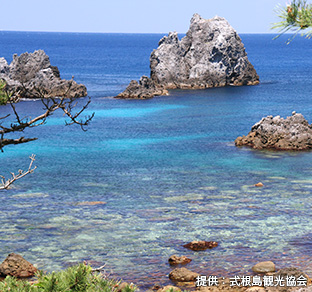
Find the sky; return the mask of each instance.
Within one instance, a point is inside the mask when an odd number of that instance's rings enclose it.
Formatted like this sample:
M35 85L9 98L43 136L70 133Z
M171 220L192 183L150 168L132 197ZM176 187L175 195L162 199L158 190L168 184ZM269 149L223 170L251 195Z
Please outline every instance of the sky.
M185 33L189 26L189 21L194 13L198 13L205 19L211 18L216 15L225 17L238 33L274 33L269 27L279 19L274 11L278 4L285 6L287 0L162 0L156 0L152 1L146 0L75 0L0 0L1 6L0 30L19 31L42 31L65 32L89 32L112 33L166 33L170 31L176 31L180 33Z

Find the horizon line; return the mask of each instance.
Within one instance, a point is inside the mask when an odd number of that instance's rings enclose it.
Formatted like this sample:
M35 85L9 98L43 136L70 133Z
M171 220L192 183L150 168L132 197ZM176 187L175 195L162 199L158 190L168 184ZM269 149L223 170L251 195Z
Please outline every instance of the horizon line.
M3 32L13 32L32 33L57 33L82 34L164 34L166 35L170 32L89 32L61 31L43 31L37 30L39 31L33 30L12 30L0 29L0 33ZM235 31L239 34L278 34L278 32L239 32ZM186 32L176 32L179 34L186 34ZM286 32L288 33L283 33L286 34L294 34L290 32Z

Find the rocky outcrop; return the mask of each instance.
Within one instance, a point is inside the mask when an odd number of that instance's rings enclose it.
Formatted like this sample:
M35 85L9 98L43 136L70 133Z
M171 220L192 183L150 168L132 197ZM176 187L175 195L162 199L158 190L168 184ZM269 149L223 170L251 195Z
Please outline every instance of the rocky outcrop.
M17 254L11 252L0 266L0 276L13 276L19 278L25 278L34 276L34 275L37 270L32 264L27 261L21 256Z
M282 150L301 150L312 149L312 125L309 125L308 121L300 113L293 112L291 116L285 119L278 116L274 117L270 116L265 117L253 126L251 130L247 136L238 137L235 141L235 146L248 146L257 149L270 148Z
M139 83L133 79L128 86L125 91L124 91L115 97L118 98L127 98L142 99L146 99L161 95L168 95L168 91L161 86L156 86L156 85L151 79L146 76L142 76L139 81Z
M200 89L230 85L238 86L243 85L254 85L259 83L259 77L247 57L244 46L240 38L236 32L224 18L217 16L208 20L203 19L200 15L194 14L191 20L190 27L185 37L179 40L177 32L171 32L160 40L158 48L151 53L150 60L151 78L154 88L171 89L179 88L182 89ZM135 89L133 94L129 87L121 94L128 98L137 97L134 80L130 84ZM141 91L140 98L145 98L145 91ZM150 91L146 95L149 99L152 95Z
M24 53L19 56L15 55L13 56L13 60L9 66L7 62L4 58L0 58L0 78L6 81L9 90L14 91L18 97L26 98L55 97L82 97L87 95L87 91L85 85L79 84L72 80L65 80L60 78L60 73L57 67L51 65L48 57L43 50L39 50L32 53Z
M217 16L207 21L196 14L192 17L189 30L184 38L180 42L176 32L171 33L160 40L158 49L153 51L150 58L151 68L151 77L154 82L165 86L168 88L202 88L215 87L229 85L247 85L258 84L259 78L254 68L248 60L246 52L241 40L236 32L224 18Z

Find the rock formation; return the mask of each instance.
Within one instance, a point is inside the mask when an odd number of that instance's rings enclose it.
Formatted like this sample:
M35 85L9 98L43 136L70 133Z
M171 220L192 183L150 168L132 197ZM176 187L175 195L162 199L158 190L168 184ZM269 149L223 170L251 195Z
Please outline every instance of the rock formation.
M72 80L65 80L60 78L60 73L57 67L51 65L48 57L43 50L39 50L32 53L24 53L19 56L15 55L13 56L13 60L9 66L7 62L4 58L0 58L0 79L3 79L7 83L8 89L14 91L18 97L27 98L46 97L58 97L62 96L71 97L82 97L87 95L87 91L85 86L77 83Z
M34 275L37 270L35 267L21 256L17 254L13 253L10 253L0 266L0 276L13 276L19 278L25 278L34 276Z
M238 137L235 141L235 146L243 146L245 145L257 149L270 148L282 150L301 150L312 149L312 125L309 125L308 121L300 113L293 112L291 116L285 119L278 116L274 117L270 116L265 117L253 126L251 130L247 136Z
M130 83L126 89L126 90L121 93L116 97L121 98L127 98L144 99L151 98L158 95L168 95L168 91L161 86L156 86L154 82L149 78L146 76L142 76L139 81L139 83L133 79Z
M173 89L177 88L186 89L200 89L230 85L238 86L243 85L254 85L259 83L259 77L247 57L244 46L240 38L236 32L225 19L217 16L208 20L203 19L198 14L194 14L191 20L190 27L185 37L179 40L177 32L171 32L160 40L158 48L151 53L150 60L151 77L148 80L149 84L155 83L148 87L157 89L154 91L145 91L141 86L140 98L149 98L156 95L164 95L158 89ZM137 89L135 81L132 80L126 91L118 95L117 97L137 98ZM130 89L134 87L134 92Z

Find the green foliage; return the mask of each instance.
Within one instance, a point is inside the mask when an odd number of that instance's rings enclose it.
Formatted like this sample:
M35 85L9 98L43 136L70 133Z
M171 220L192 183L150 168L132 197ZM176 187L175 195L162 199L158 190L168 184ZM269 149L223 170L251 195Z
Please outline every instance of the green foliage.
M8 93L5 90L6 85L5 81L4 81L0 79L0 105L5 105L7 102L9 98L9 97Z
M84 264L79 264L79 265L71 267L63 271L57 273L53 272L51 274L47 274L41 271L37 273L37 283L31 284L26 281L18 280L13 277L7 276L4 281L0 282L0 291L3 292L75 292L108 292L117 291L116 288L118 283L115 281L106 279L101 273L93 273L91 267ZM135 287L129 287L123 288L123 292L135 292Z
M39 290L35 290L35 288L26 281L18 280L17 279L13 277L7 276L4 281L0 282L0 291L3 292L32 292L37 291Z
M274 24L272 29L280 29L280 33L277 37L286 32L291 30L295 32L293 37L289 40L291 40L301 31L308 30L301 35L306 35L309 39L312 35L312 31L306 29L312 28L312 5L308 4L306 0L292 0L292 2L285 7L283 6L279 6L276 11L278 17L282 19L281 21Z

